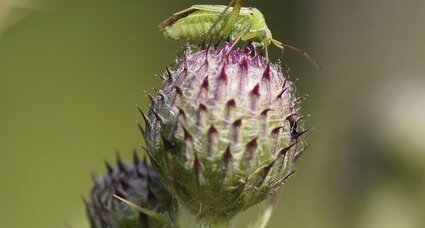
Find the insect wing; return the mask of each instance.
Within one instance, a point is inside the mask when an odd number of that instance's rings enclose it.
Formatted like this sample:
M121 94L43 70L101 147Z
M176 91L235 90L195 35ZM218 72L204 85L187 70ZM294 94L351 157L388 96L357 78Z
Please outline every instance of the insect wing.
M227 7L223 5L194 5L190 8L192 8L203 11L210 12L222 13ZM227 10L230 12L231 8Z
M179 20L185 18L196 11L202 11L212 13L222 13L226 8L226 6L220 5L194 5L189 8L173 14L173 15L168 18L161 23L160 22L159 28L162 30L167 27L172 25Z
M159 24L159 28L162 30L169 26L171 26L176 22L181 19L186 17L194 12L198 10L198 9L191 7L189 8L184 10L173 14L173 15L168 18L161 23Z
M208 12L213 12L222 13L227 7L228 6L220 5L193 5L191 8ZM250 15L252 12L252 8L244 7L242 7L240 12L239 15ZM229 7L227 11L230 12L233 10L233 7Z

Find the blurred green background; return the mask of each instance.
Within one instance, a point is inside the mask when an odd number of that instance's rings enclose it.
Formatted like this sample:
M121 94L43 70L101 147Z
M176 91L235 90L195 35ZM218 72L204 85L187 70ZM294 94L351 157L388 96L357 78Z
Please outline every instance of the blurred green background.
M81 197L87 194L91 185L89 174L94 171L103 172L103 158L113 162L115 150L120 150L125 158L130 158L132 149L143 143L136 126L139 117L136 111L136 103L146 109L147 105L143 92L161 84L153 75L161 72L173 61L180 44L166 41L157 30L157 24L172 13L194 4L228 3L224 1L71 0L55 0L40 2L28 0L0 0L0 227L22 228L88 227ZM259 8L263 11L276 38L306 49L321 63L324 69L317 71L300 56L289 51L286 54L292 77L301 79L296 83L300 94L310 93L310 97L303 105L303 112L314 115L306 124L315 129L308 138L313 144L299 164L297 174L282 191L280 203L268 227L338 228L421 228L425 225L425 0L357 0L313 0L253 1L247 0L245 4ZM241 218L238 227L243 227L257 211L252 208Z

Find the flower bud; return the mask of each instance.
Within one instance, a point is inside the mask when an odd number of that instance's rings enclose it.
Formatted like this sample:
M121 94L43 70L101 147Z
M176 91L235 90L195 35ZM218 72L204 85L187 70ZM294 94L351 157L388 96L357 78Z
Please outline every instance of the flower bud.
M85 200L87 212L90 222L92 228L123 228L148 227L155 228L164 227L162 223L130 207L114 197L114 195L124 198L140 206L159 213L164 213L169 215L173 215L173 200L171 196L159 181L156 172L145 162L140 162L136 154L134 154L134 160L132 164L124 164L118 156L117 161L117 165L113 168L110 164L106 162L107 172L104 176L98 177L94 177L94 185L90 193L87 201Z
M150 96L152 102L148 116L141 112L147 126L143 132L151 162L157 170L164 184L179 202L200 218L229 219L239 212L263 200L278 190L283 183L295 171L295 162L301 153L300 138L305 132L298 129L300 116L297 108L300 100L294 97L294 87L278 65L271 64L250 45L242 49L233 49L231 43L227 43L220 49L211 48L192 51L189 47L182 58L177 59L176 65L166 71L163 87L156 98Z

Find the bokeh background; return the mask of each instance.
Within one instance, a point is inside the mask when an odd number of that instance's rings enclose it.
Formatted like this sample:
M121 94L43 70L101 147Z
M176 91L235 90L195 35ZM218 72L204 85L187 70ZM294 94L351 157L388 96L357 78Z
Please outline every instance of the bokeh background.
M104 0L0 0L0 227L22 228L88 227L81 197L87 194L91 185L90 172L104 172L103 158L113 162L116 149L129 159L132 151L143 142L135 124L139 119L135 104L147 109L147 104L143 91L160 85L154 74L163 73L164 67L173 61L180 44L166 41L157 29L157 24L172 13L194 4L227 3L219 0L190 1ZM246 5L255 6L263 11L276 38L306 49L321 63L323 70L317 71L300 56L289 51L285 54L293 78L300 78L297 83L299 94L311 94L303 106L303 111L313 115L306 125L314 128L308 139L313 145L300 162L297 174L282 191L280 202L269 227L336 228L421 228L425 225L425 0L356 0L311 0L253 1L246 0ZM243 227L259 211L255 207L240 218L238 227ZM273 56L278 57L276 49Z

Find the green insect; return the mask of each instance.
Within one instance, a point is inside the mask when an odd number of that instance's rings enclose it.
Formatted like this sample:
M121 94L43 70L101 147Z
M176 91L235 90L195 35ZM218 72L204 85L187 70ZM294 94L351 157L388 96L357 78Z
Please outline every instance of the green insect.
M272 44L281 49L289 48L303 55L318 68L319 66L317 63L308 53L301 49L291 45L283 43L273 38L272 34L266 23L264 16L258 9L249 7L242 7L242 0L233 0L229 6L217 5L195 5L185 10L176 13L162 22L159 26L165 37L171 40L180 40L201 41L209 37L216 37L231 38L235 40L235 44L239 41L252 41L255 47L266 48L266 55L268 56L267 47ZM233 8L231 6L234 2Z

